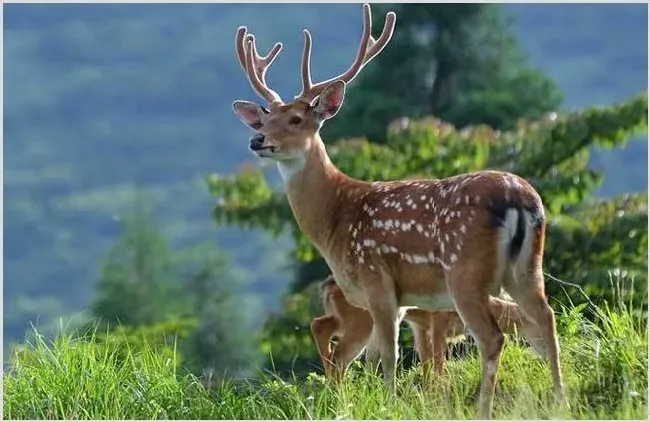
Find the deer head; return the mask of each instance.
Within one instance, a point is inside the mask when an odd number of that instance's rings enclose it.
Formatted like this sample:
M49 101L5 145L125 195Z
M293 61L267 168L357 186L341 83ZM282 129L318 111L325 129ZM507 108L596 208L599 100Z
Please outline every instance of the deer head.
M277 93L269 88L265 80L266 71L282 49L282 43L277 43L266 56L262 57L257 53L254 36L243 26L238 29L236 39L236 48L240 64L244 70L253 89L268 102L268 108L252 102L239 100L233 103L233 109L240 120L256 132L250 139L249 148L260 157L268 158L281 162L299 159L316 143L321 142L318 134L323 122L335 116L343 103L346 84L351 82L368 62L378 55L390 41L395 27L396 15L392 12L387 13L384 28L380 37L376 41L371 34L371 12L369 4L363 4L363 32L357 55L349 69L342 74L328 80L314 84L310 76L311 35L307 29L303 30L305 38L301 69L302 81L302 90L291 102L285 103Z

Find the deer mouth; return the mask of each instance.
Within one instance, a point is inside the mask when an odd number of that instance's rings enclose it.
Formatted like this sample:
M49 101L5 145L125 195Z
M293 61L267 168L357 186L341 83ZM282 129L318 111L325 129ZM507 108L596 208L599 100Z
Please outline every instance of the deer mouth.
M273 155L276 151L277 148L274 146L256 146L254 147L250 147L251 151L252 151L257 155L261 157L267 157Z

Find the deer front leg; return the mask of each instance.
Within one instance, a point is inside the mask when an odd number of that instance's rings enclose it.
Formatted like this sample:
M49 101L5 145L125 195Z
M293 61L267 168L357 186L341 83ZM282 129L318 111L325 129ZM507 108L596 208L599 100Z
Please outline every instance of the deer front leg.
M378 345L376 337L377 337L375 330L373 329L371 333L369 341L365 351L365 356L366 362L370 369L373 374L377 373L380 360L380 354Z
M390 391L395 391L396 371L398 352L398 341L400 317L397 302L392 285L392 281L385 277L379 279L374 279L366 280L365 291L368 302L368 310L373 320L374 332L375 338L379 352L384 379Z

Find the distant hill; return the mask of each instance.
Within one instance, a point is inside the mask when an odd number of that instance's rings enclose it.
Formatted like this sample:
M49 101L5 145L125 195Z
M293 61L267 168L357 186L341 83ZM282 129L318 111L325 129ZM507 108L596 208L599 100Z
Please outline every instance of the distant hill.
M256 33L261 51L280 39L286 47L269 74L270 82L287 97L299 90L299 62L302 46L301 28L310 27L314 36L314 78L326 77L345 68L355 51L361 18L358 4L283 5L185 4L134 5L118 4L9 4L4 6L4 265L5 340L20 338L29 320L44 322L82 310L91 297L101 257L119 233L119 215L127 209L137 190L146 190L175 246L206 240L217 242L240 264L247 263L251 292L261 298L266 308L274 307L288 281L282 245L265 235L228 228L215 228L210 219L212 202L200 178L208 172L232 173L245 160L253 160L243 144L248 132L231 113L230 102L238 98L256 100L238 66L233 48L236 26L245 24ZM647 11L644 5L507 5L503 8L516 19L515 29L532 62L556 79L566 94L568 108L616 102L647 88ZM638 142L623 150L595 156L594 164L606 168L610 179L601 194L647 189L647 142Z

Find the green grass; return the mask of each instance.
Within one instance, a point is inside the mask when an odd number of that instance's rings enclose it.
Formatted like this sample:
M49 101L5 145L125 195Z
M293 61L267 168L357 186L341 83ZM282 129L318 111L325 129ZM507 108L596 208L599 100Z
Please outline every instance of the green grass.
M284 381L273 375L265 374L255 380L224 382L209 389L195 377L179 370L175 353L162 353L144 345L135 350L115 345L103 345L94 340L77 340L63 336L50 343L36 335L12 360L4 375L4 404L3 415L5 419L362 419L421 419L474 418L480 377L480 364L475 356L449 361L444 375L433 388L422 388L418 367L400 373L396 398L387 395L380 378L363 371L360 363L356 363L342 386L331 385L320 375L312 374L300 380ZM510 340L505 349L497 388L494 417L512 419L550 418L609 419L646 419L648 367L647 321L641 312L633 312L624 306L614 309L596 309L596 323L588 321L578 308L566 309L557 316L561 337L563 371L571 408L569 414L555 408L548 366L527 348Z

